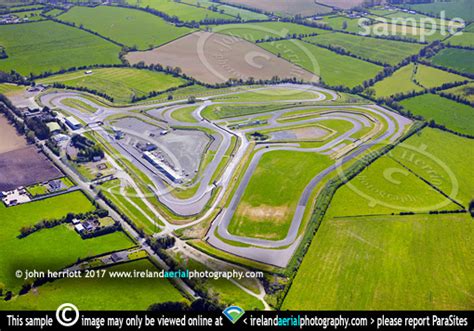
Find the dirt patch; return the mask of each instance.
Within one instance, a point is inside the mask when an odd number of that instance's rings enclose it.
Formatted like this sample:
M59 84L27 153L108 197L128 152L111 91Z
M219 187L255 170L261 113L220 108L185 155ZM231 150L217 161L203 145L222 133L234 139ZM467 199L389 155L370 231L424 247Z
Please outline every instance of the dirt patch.
M316 5L314 0L293 0L291 1L285 0L226 0L222 1L230 4L236 4L258 9L269 12L279 13L292 16L296 15L309 16L331 12L331 8L317 4ZM335 0L336 2L340 2L345 0ZM324 1L317 1L321 3L324 3ZM333 0L326 2L335 2Z
M273 132L271 135L271 140L302 140L307 141L314 140L318 140L324 137L330 133L328 131L320 127L312 126L314 127L305 127Z
M252 206L247 203L243 203L239 206L238 215L242 216L256 222L266 222L271 221L279 223L286 221L287 217L290 212L289 206L278 206L260 205L257 207Z
M212 84L225 82L232 78L246 80L252 77L256 79L270 79L275 76L282 78L295 78L300 80L316 82L319 80L317 76L251 43L236 37L201 31L186 36L161 47L152 50L141 52L132 52L126 55L126 59L133 65L142 61L147 65L154 64L161 64L162 66L179 67L185 74L203 82Z
M0 191L6 191L14 189L20 186L28 186L58 178L64 176L42 152L38 152L35 147L30 146L24 148L0 154Z
M27 146L26 141L23 136L19 135L14 128L3 115L0 115L0 154L16 150L21 149Z

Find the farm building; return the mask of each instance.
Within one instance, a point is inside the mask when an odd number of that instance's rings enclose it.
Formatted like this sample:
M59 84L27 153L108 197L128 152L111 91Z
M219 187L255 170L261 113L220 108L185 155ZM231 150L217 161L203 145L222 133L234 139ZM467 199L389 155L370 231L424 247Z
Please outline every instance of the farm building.
M81 128L81 123L73 117L70 116L65 119L66 124L73 130L77 130Z
M46 124L49 129L51 134L54 135L55 135L61 132L61 128L57 122L50 122Z

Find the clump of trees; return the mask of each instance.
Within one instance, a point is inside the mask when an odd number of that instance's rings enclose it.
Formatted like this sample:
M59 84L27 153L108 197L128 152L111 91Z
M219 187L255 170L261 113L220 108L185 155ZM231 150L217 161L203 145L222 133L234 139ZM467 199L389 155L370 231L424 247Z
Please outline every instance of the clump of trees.
M101 160L104 156L104 151L94 142L80 135L74 135L71 140L72 145L79 150L77 157L77 162L87 162L91 161L98 156Z

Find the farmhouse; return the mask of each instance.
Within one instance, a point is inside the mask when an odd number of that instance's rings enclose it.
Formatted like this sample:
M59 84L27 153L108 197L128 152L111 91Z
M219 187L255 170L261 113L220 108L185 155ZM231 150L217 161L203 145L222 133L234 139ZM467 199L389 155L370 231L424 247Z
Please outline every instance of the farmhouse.
M77 130L81 128L81 123L73 117L69 116L70 117L66 117L65 121L68 126L73 130Z
M168 165L155 154L147 151L143 153L143 157L162 173L168 178L174 182L177 183L181 183L183 180L183 176L181 175L176 171Z

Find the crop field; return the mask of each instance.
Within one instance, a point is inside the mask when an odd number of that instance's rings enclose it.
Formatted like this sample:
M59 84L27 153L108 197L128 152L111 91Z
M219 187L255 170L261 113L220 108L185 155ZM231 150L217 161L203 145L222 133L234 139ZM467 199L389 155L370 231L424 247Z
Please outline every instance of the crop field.
M307 16L311 16L317 14L321 14L328 13L332 11L329 7L316 4L312 1L308 0L295 0L290 3L289 2L281 1L276 2L273 0L259 0L258 2L251 0L226 0L222 2L231 4L242 5L247 7L254 8L267 12L271 12L278 15L283 16L293 16L298 14L304 17Z
M454 35L444 41L446 43L455 46L472 47L470 48L474 47L474 32L464 32L460 35Z
M474 103L474 83L468 83L468 84L456 87L446 90L442 91L446 93L451 93L466 99L471 102Z
M96 32L117 42L125 45L129 47L135 47L140 50L143 50L159 46L190 33L191 29L184 27L177 27L165 21L159 17L139 10L124 8L105 6L100 6L95 8L83 7L74 7L64 14L57 17L61 20L74 23L78 26L82 25L86 28Z
M333 207L329 209L327 216L331 217L378 215L389 215L393 213L397 214L404 212L426 213L430 211L451 210L457 210L462 209L450 200L442 195L404 167L388 156L380 158L347 184L338 190L331 203Z
M288 22L255 22L257 23L233 24L228 24L220 26L212 26L213 32L239 37L251 42L265 40L269 38L283 38L290 34L303 35L307 35L315 33L320 34L324 34L331 33L331 31L315 28Z
M274 42L264 43L258 44L262 47L312 72L317 75L320 75L323 82L331 86L343 85L349 87L354 87L375 76L383 67L374 64L353 58L348 56L344 56L323 48L297 40L285 40Z
M8 72L14 70L24 75L41 73L45 71L56 71L77 66L83 66L95 64L120 64L118 54L121 48L96 36L80 30L50 21L24 24L0 26L0 45L4 46L9 57L0 61L0 70Z
M373 217L367 218L325 219L314 238L284 302L282 309L325 310L371 310L468 309L472 308L474 273L473 264L468 262L474 259L474 243L471 239L474 232L474 223L468 215L426 215Z
M431 88L440 86L445 83L461 82L467 79L464 77L441 70L431 67L419 64L410 63L410 64L401 68L388 77L376 83L373 87L377 97L386 97L400 93L407 93L413 91L421 91L425 88Z
M108 278L70 279L60 279L37 288L35 292L15 298L9 302L0 303L0 309L21 310L54 310L61 304L65 302L71 302L82 310L146 310L151 304L165 302L186 302L178 290L167 280L154 278L126 280L112 279ZM140 260L114 266L108 268L108 272L126 272L135 270L140 271L148 270L152 273L158 269L147 259Z
M304 189L313 177L332 163L329 157L314 153L287 151L272 151L263 155L244 193L229 227L229 232L236 235L274 240L282 239L286 236L300 197Z
M407 39L418 42L432 42L436 40L441 40L445 39L448 35L444 35L438 30L432 31L430 26L423 27L419 27L414 25L400 25L395 22L387 21L389 22L381 22L370 26L370 33L381 36L393 37L397 36L403 39Z
M472 50L447 48L442 50L431 59L432 63L436 65L448 68L453 69L459 72L468 73L474 74L474 61L472 60L474 57L474 51Z
M401 101L400 104L407 110L416 115L420 115L427 120L433 120L438 124L446 126L447 128L457 132L474 136L474 111L471 107L434 94L425 94Z
M8 289L15 290L24 282L14 276L14 271L18 269L57 270L76 262L79 257L87 257L110 251L129 248L134 245L123 232L117 232L92 239L84 240L68 225L61 225L53 228L41 230L21 239L17 238L22 227L33 225L42 220L65 217L67 213L81 213L91 211L95 209L89 200L79 191L55 197L18 206L6 208L3 204L0 204L0 212L2 216L2 230L0 234L0 250L9 253L0 255L0 280Z
M136 0L127 0L127 3L141 7L148 7L159 11L165 13L171 17L176 16L182 21L192 21L199 22L208 19L216 19L229 20L236 19L235 17L217 12L212 11L205 8L200 8L171 0L140 0L139 2Z
M85 87L108 95L114 99L114 102L131 102L133 97L143 97L154 91L158 92L182 85L186 82L183 78L176 77L160 72L128 68L102 68L92 70L92 74L87 74L83 71L79 71L48 77L44 79L38 80L39 83L46 84L60 83L72 87Z
M396 65L406 58L419 52L423 46L419 44L372 38L340 33L328 33L313 37L305 38L306 41L326 46L340 47L352 53L365 59L369 59L375 61L392 65Z
M458 0L444 1L436 0L432 3L415 4L405 5L405 6L416 11L425 13L433 15L438 15L442 11L446 11L446 17L451 18L459 17L465 20L470 21L474 20L474 3L469 0Z
M296 77L305 81L317 81L317 77L309 72L294 65L268 52L249 42L239 39L233 39L231 44L224 48L219 45L226 42L227 36L203 31L191 34L154 50L143 52L131 52L126 55L127 60L133 64L143 61L147 64L159 63L165 66L180 67L183 73L205 83L220 83L228 81L230 78L245 79L252 77L256 79L270 79L275 76L282 78L291 78ZM258 54L258 58L251 61L246 60L247 54ZM214 61L217 57L220 61ZM258 72L254 69L258 67Z

